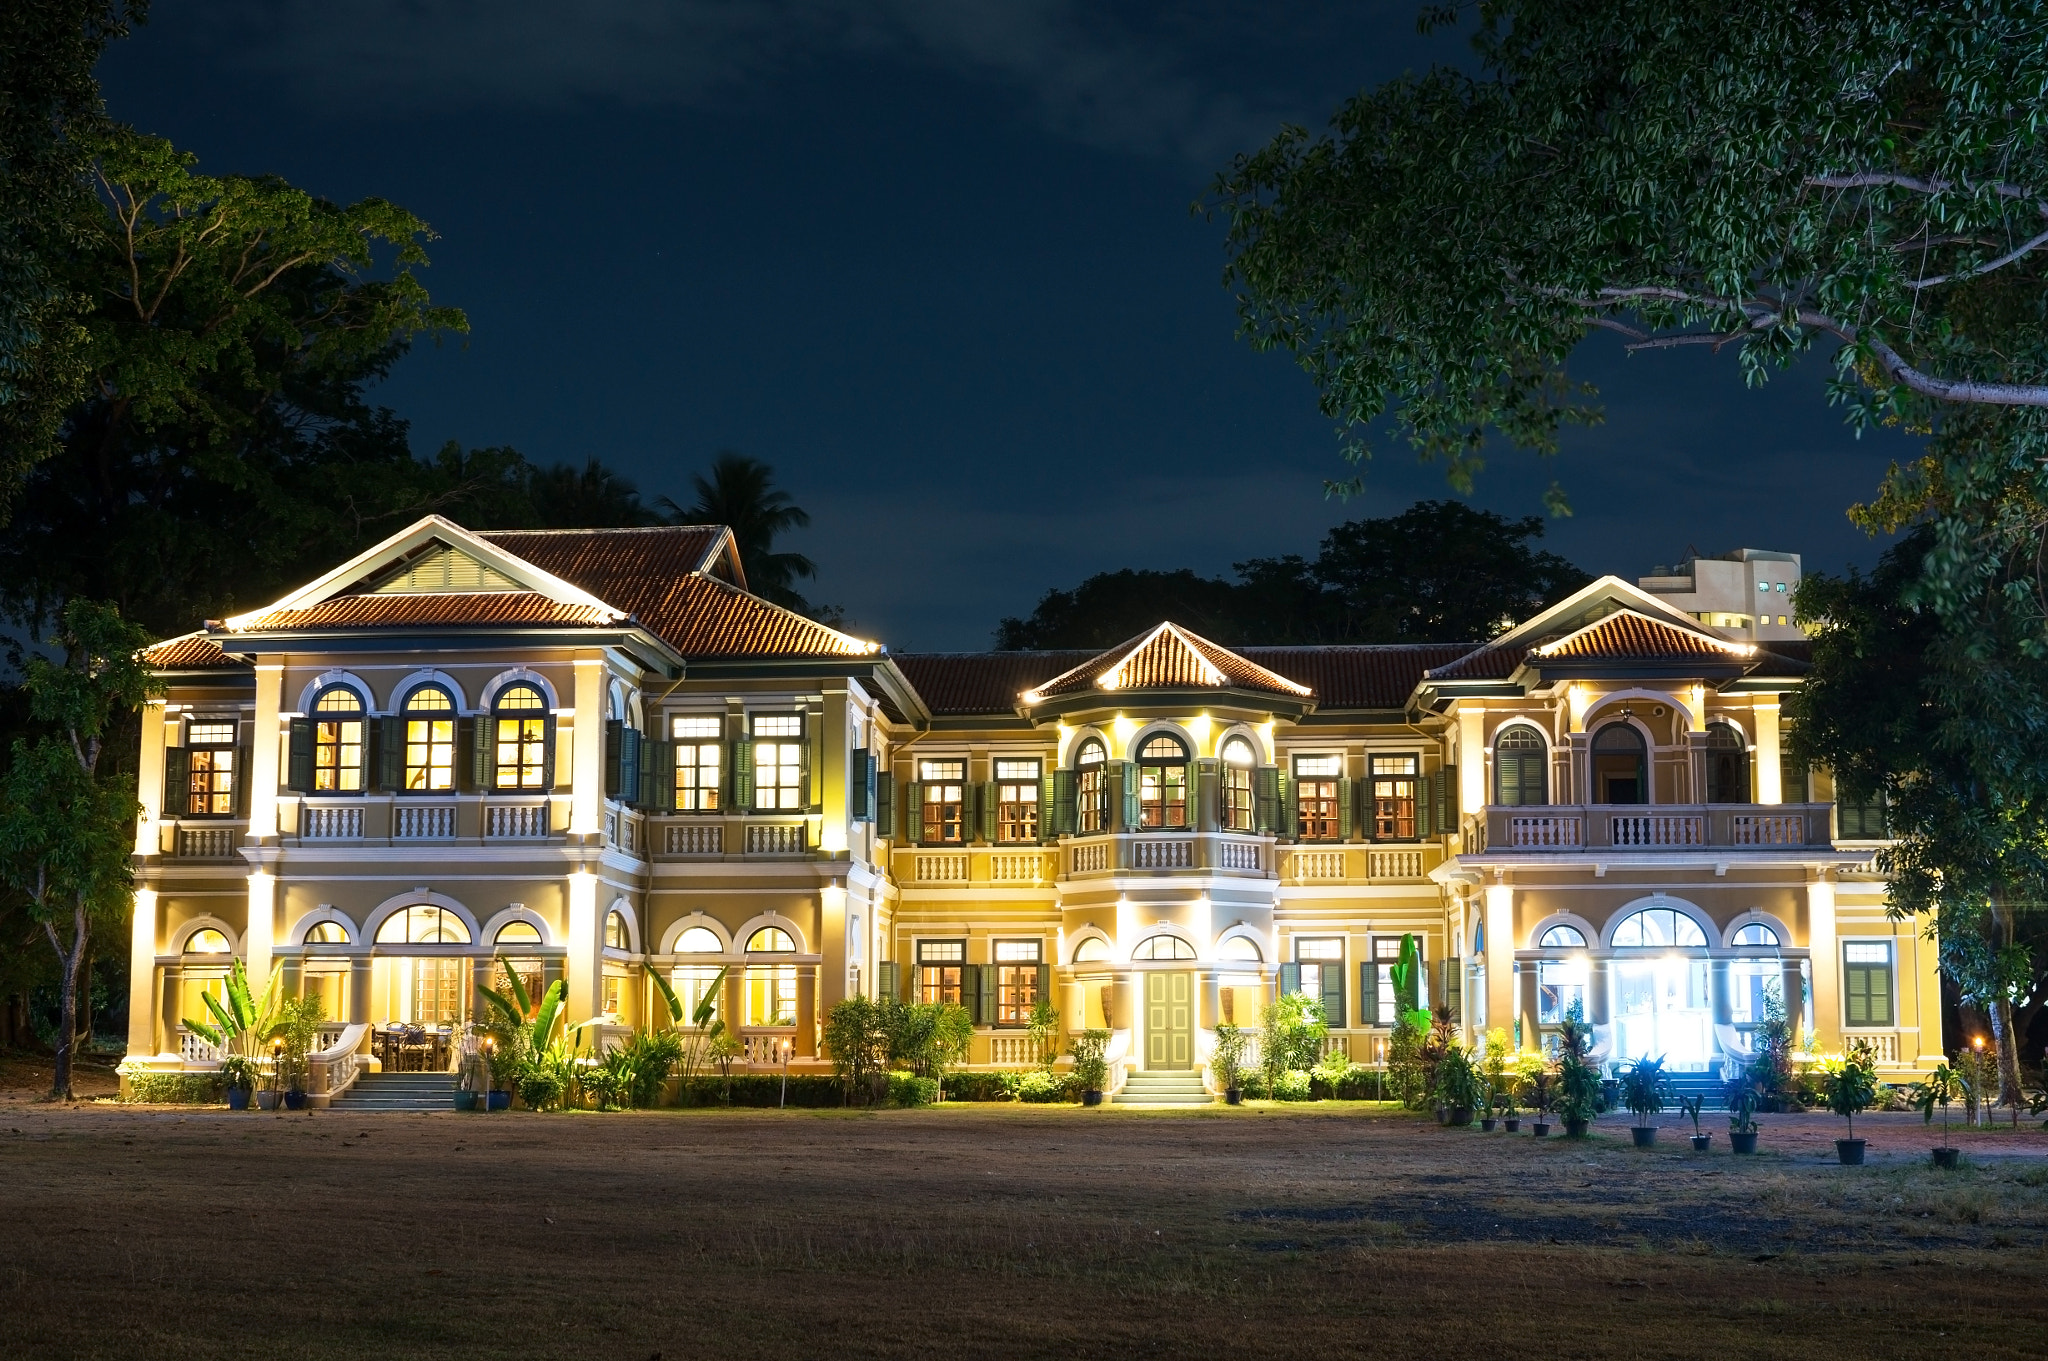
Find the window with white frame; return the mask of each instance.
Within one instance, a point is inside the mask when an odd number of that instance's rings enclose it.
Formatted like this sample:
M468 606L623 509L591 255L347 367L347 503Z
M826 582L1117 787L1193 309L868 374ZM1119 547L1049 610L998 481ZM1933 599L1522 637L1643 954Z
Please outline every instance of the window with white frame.
M966 762L961 760L924 760L919 765L922 793L922 841L926 844L960 844L964 838L963 817Z
M722 720L716 716L677 716L670 721L675 763L675 806L678 812L711 812L721 810L722 748Z
M996 973L996 1025L1021 1026L1029 1024L1032 1012L1038 1001L1039 966L1043 955L1042 942L1037 940L995 941L993 950Z
M1853 1027L1886 1027L1895 1024L1893 957L1892 944L1887 941L1850 942L1843 944L1844 971L1843 986L1846 1025Z
M501 689L492 706L492 721L494 725L494 788L502 790L537 790L547 787L545 766L547 713L546 701L537 686L521 682Z
M1091 737L1082 742L1075 756L1076 778L1076 814L1078 831L1083 834L1102 832L1108 828L1108 798L1106 749L1100 740Z
M965 961L966 941L956 940L919 940L916 952L918 1001L925 1004L945 1003L958 1005L962 1003L962 987Z
M799 810L803 809L803 720L801 715L758 715L753 718L754 808L759 811Z
M1294 764L1298 835L1305 840L1336 840L1340 835L1340 781L1343 769L1343 758L1339 755L1301 755L1295 757Z
M404 787L409 792L447 791L454 788L454 759L455 705L448 691L435 684L415 689L406 699L403 712L405 728Z
M1254 828L1254 806L1253 773L1257 760L1251 744L1241 737L1232 737L1222 747L1220 816L1224 830L1248 832Z
M1417 789L1419 774L1419 758L1412 755L1373 755L1371 759L1373 818L1372 836L1378 840L1411 840L1417 836Z
M236 720L194 719L188 724L186 744L187 752L188 795L185 813L192 816L230 816L234 813L238 724Z
M996 841L1005 843L1036 842L1039 838L1040 814L1040 762L1028 759L999 759L994 762L997 806Z
M360 696L346 686L333 686L319 696L313 707L313 792L355 793L364 789L364 707Z

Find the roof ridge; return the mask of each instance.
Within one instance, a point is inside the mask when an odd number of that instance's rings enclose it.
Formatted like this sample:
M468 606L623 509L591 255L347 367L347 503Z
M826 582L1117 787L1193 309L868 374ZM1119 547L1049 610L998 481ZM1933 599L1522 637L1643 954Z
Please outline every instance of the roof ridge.
M471 531L479 537L486 538L512 534L531 535L557 535L647 533L728 529L728 525L712 522L688 524L633 526L558 528L536 528L532 529L510 528Z

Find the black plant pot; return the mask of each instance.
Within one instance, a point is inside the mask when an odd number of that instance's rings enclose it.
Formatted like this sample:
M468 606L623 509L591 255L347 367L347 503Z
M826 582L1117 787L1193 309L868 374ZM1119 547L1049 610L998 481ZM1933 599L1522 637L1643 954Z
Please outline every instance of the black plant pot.
M1734 1154L1743 1155L1756 1154L1759 1131L1752 1131L1747 1133L1731 1132L1730 1137L1731 1149Z
M1932 1149L1933 1165L1938 1168L1954 1169L1959 1166L1959 1149L1951 1147L1941 1147Z
M1862 1165L1865 1159L1866 1141L1862 1139L1839 1139L1835 1141L1840 1165Z
M1494 1117L1489 1116L1481 1118L1480 1123L1483 1132L1493 1132L1498 1122Z
M1692 1147L1696 1152L1707 1152L1711 1142L1711 1135L1702 1133L1690 1136Z
M1471 1108L1453 1107L1449 1109L1446 1123L1451 1126L1460 1128L1467 1127L1472 1123L1474 1113Z
M1585 1119L1566 1117L1564 1121L1566 1137L1576 1139L1586 1137L1590 1122Z
M1505 1131L1510 1134L1519 1132L1520 1121L1519 1117L1509 1117L1504 1120Z
M225 1090L228 1108L233 1111L245 1111L249 1105L252 1091L246 1087L230 1087Z
M1089 1107L1102 1105L1103 1093L1100 1089L1084 1089L1082 1093L1082 1104Z
M1631 1126L1631 1133L1634 1146L1638 1148L1647 1148L1655 1145L1658 1129L1653 1126Z
M305 1108L307 1100L307 1094L302 1089L289 1089L283 1093L284 1106L287 1110L298 1111Z
M1620 1093L1620 1082L1616 1079L1602 1079L1601 1084L1601 1109L1603 1113L1617 1109Z
M1547 1137L1551 1127L1549 1122L1538 1120L1533 1123L1533 1137L1540 1138Z
M1440 1125L1444 1125L1449 1123L1449 1108L1440 1106L1435 1109L1435 1113L1437 1120Z
M1241 1105L1243 1100L1243 1094L1241 1089L1237 1087L1229 1087L1224 1094L1226 1104L1233 1106Z
M509 1109L512 1093L508 1090L499 1090L495 1089L488 1092L487 1097L486 1109L490 1111L497 1111Z

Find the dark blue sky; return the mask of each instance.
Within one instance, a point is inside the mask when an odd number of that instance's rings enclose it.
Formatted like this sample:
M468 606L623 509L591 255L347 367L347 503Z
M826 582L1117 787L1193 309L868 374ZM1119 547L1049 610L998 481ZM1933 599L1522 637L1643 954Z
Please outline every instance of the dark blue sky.
M1369 494L1346 509L1321 499L1322 480L1346 472L1304 375L1233 340L1218 226L1188 212L1216 169L1290 119L1318 126L1351 90L1462 51L1414 34L1414 2L1313 5L1195 3L1161 7L957 0L679 0L564 6L533 0L251 4L158 0L150 25L109 52L100 72L111 113L197 153L206 172L276 173L329 198L387 197L434 224L432 294L470 315L469 338L411 355L378 396L411 421L415 448L507 443L542 461L605 458L653 493L685 499L688 475L725 446L769 459L815 522L792 542L821 565L811 596L845 606L850 624L900 650L984 647L996 620L1099 569L1186 566L1217 574L1247 556L1313 551L1330 524L1446 493L1439 473L1390 448L1368 469ZM1571 434L1555 470L1502 447L1473 500L1508 514L1533 514L1554 470L1578 512L1551 525L1549 545L1590 570L1636 575L1684 553L1752 546L1802 551L1810 568L1871 560L1877 550L1842 515L1911 444L1896 435L1856 441L1823 399L1823 363L1746 391L1731 361L1686 351L1630 357L1596 339L1579 366L1609 403L1605 426Z

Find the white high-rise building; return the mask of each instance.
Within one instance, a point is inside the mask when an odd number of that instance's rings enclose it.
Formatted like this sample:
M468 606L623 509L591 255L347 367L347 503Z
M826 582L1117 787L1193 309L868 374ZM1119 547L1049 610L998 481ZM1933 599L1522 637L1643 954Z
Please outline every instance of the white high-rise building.
M1800 640L1804 635L1793 619L1792 599L1801 578L1801 555L1744 547L1713 558L1697 555L1674 567L1658 566L1651 574L1638 578L1638 585L1730 639L1746 641Z

